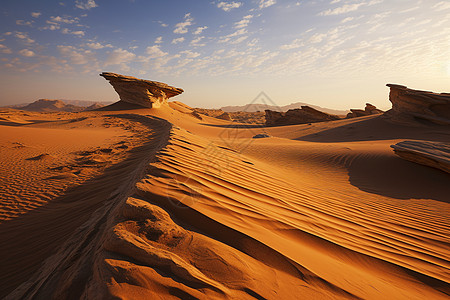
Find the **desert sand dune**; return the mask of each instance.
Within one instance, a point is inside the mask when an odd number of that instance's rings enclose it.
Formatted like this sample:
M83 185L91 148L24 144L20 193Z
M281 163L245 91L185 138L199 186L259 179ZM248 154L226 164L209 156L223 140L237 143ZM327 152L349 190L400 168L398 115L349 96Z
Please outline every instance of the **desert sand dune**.
M442 171L402 160L392 152L389 146L405 138L449 142L448 127L421 126L411 127L395 124L376 116L320 123L268 128L237 128L224 120L202 116L201 120L192 115L189 107L176 103L156 109L138 109L119 103L95 112L59 115L53 114L22 116L20 112L8 112L26 120L1 127L7 130L66 130L75 136L85 129L99 134L89 144L68 143L57 153L51 151L51 140L38 152L20 156L21 149L5 146L16 162L2 178L15 177L19 161L47 153L66 166L65 157L74 151L74 162L83 153L93 162L109 161L83 180L63 179L76 184L69 188L56 190L47 200L26 210L14 206L2 198L2 210L9 213L0 225L1 246L2 286L0 295L10 299L84 299L103 298L140 299L375 299L448 299L450 291L449 175ZM52 165L45 156L27 163L41 163L38 173ZM117 150L118 156L103 153L101 149ZM258 133L268 133L268 138L252 139ZM75 127L69 123L72 119L82 120ZM31 196L21 201L32 203L36 197ZM32 193L39 194L38 187L30 187ZM40 117L52 122L33 122Z

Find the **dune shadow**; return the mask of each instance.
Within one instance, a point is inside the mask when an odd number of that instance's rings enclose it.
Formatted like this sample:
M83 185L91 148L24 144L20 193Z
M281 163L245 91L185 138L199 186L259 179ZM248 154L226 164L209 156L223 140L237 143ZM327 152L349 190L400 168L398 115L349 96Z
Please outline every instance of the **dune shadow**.
M252 124L238 124L234 122L229 123L231 124L223 124L225 125L215 124L201 123L199 124L212 127L227 128L233 129L240 128L244 128L242 129L249 128L262 128L266 127L264 125Z
M320 132L296 138L296 140L327 143L332 142L344 142L365 141L380 140L403 139L423 139L433 141L445 141L450 142L450 126L430 125L419 124L415 127L391 123L385 116L381 115L370 119L365 118L359 121L333 128L324 130Z
M347 166L350 184L365 192L398 199L430 199L446 203L450 203L450 185L450 175L440 170L407 161L395 156L385 156L376 158L364 157L357 158L348 166Z

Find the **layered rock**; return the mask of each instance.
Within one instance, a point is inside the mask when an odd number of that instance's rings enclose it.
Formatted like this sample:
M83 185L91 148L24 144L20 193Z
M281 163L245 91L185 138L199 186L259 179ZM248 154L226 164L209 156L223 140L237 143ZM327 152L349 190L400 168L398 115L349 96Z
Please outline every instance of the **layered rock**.
M176 96L182 93L183 89L170 86L164 83L140 79L134 77L122 75L114 73L104 72L99 75L108 80L118 94L122 101L150 108L157 108L166 103L169 98Z
M404 141L391 146L394 150L395 153L404 159L420 164L425 165L442 170L450 174L450 145L447 143L438 142L422 141Z
M228 112L224 112L224 113L216 117L216 118L229 121L232 121L232 119L229 113Z
M315 109L308 106L302 106L302 109L291 109L286 112L281 112L269 110L265 110L266 126L271 126L290 125L310 123L337 120L341 119L338 116L325 113Z
M410 89L405 86L393 84L387 84L390 89L389 99L392 103L392 109L385 114L395 121L405 122L417 120L424 120L441 125L450 125L450 93L435 93L427 91L423 91Z
M347 114L347 118L353 118L358 117L371 115L375 114L379 114L383 113L383 111L378 109L373 105L369 103L366 103L366 106L364 110L360 109L350 109L351 112Z

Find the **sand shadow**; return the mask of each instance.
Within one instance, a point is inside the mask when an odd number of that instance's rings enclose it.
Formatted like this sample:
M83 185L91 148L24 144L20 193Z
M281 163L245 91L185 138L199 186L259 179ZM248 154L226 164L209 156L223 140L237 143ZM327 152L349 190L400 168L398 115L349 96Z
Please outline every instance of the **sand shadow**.
M381 115L375 118L365 119L329 129L316 133L296 138L297 140L313 142L328 143L364 141L380 140L403 139L415 139L435 141L445 141L450 142L450 126L431 125L417 124L417 127L408 126L392 123L385 116Z
M365 192L393 198L406 200L413 199L430 199L446 203L450 203L450 175L440 170L407 161L393 155L374 158L368 157L355 158L349 166L347 166L350 184Z

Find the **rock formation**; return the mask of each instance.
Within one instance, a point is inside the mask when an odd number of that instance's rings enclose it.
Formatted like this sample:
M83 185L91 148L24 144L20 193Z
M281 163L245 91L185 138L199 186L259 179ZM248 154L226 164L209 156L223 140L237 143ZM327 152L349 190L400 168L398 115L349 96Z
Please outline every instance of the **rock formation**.
M308 106L302 106L302 109L291 109L286 112L281 112L269 110L265 110L266 126L271 126L290 125L310 123L328 121L337 120L341 119L338 116L325 113L317 110Z
M176 96L182 93L183 89L170 86L164 83L140 79L133 77L112 73L104 72L99 75L108 80L118 94L122 101L150 108L158 108L165 103L166 103L169 98Z
M392 103L392 109L385 114L393 120L403 122L409 122L419 119L441 125L450 125L450 93L435 93L427 91L423 91L410 89L405 86L392 84L387 84L390 89L389 99Z
M364 110L360 109L350 109L351 112L347 114L346 118L352 118L370 115L383 113L383 111L378 109L373 105L369 103L366 103L366 106Z
M404 141L391 146L394 150L395 153L404 159L420 164L440 169L450 174L450 145L447 143L424 141Z
M232 121L232 119L229 113L228 112L224 112L224 113L216 117L216 118L229 121Z

